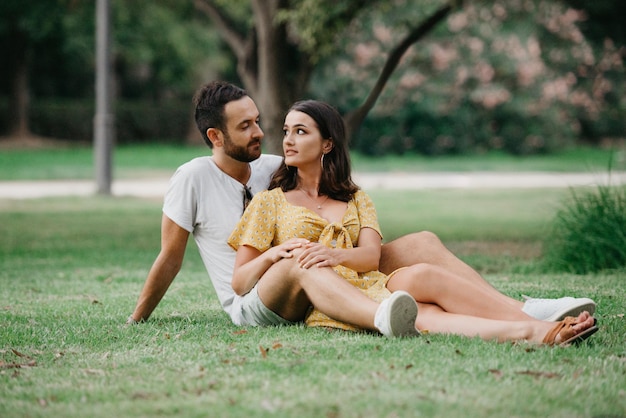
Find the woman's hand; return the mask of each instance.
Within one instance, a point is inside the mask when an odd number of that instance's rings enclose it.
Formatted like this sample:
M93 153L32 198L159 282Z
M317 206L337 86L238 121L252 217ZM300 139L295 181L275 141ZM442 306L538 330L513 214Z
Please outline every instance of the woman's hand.
M296 260L299 264L301 268L322 267L335 267L340 265L358 272L366 272L378 269L378 264L380 259L381 243L381 238L378 232L370 228L361 228L358 245L352 248L329 248L322 244L312 242L304 245L301 253Z
M249 292L262 277L271 266L283 258L293 258L292 250L302 247L308 243L307 239L295 238L287 241L262 253L255 248L247 245L240 246L237 252L231 285L236 294L243 295Z
M310 243L311 242L307 240L302 238L293 238L277 246L271 248L266 251L266 254L274 264L283 258L289 258L293 257L293 253L291 251L297 248L301 248Z
M305 245L304 244L304 249L297 260L301 268L307 269L313 267L334 267L342 263L338 256L339 252L320 243L315 243L311 242Z

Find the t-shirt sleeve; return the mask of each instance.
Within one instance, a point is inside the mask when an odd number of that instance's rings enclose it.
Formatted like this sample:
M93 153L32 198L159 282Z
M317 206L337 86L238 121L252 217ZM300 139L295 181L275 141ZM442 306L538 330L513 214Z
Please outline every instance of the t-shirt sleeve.
M354 200L356 205L360 224L360 228L372 228L382 237L382 233L378 222L377 213L373 202L368 194L361 190L359 190L354 196Z
M174 174L170 179L168 189L164 198L163 213L179 226L189 232L193 232L197 213L197 199L190 172L181 167Z
M271 246L274 238L276 227L276 203L271 193L266 191L256 194L248 206L229 238L228 243L233 249L237 250L240 246L245 245L253 247L262 252L268 250Z

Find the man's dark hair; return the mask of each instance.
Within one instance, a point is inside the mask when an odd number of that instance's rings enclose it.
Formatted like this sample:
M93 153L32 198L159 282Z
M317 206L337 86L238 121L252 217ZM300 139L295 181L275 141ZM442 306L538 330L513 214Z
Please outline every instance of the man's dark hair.
M214 81L204 85L198 90L194 96L193 101L195 108L195 118L196 124L206 144L212 149L213 145L206 133L209 128L216 128L226 132L226 123L224 115L224 108L227 103L238 100L248 95L246 91L230 83L222 81Z

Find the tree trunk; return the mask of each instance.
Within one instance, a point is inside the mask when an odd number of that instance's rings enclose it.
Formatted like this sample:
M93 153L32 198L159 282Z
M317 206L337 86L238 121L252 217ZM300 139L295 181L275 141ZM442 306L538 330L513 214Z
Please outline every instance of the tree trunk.
M282 0L253 0L252 4L258 45L257 50L258 73L256 85L257 89L254 93L254 98L261 113L262 126L266 135L265 146L266 152L282 155L282 148L279 133L282 126L282 114L285 105L279 92L288 87L281 84L279 68L281 62L280 55L280 38L279 33L282 26L275 24L274 19L281 4Z
M7 61L15 63L12 69L12 77L10 90L9 107L10 116L9 121L9 135L13 137L22 138L27 138L32 136L29 126L29 104L30 100L29 85L29 73L28 75L30 52L25 37L20 32L15 32L11 39L11 41L15 47L10 49L14 52L14 58Z
M236 31L236 26L214 1L207 0L194 0L196 7L207 15L213 22L223 38L237 57L237 71L244 87L255 101L260 111L263 130L265 134L264 151L282 156L282 130L284 113L294 101L301 98L308 84L312 68L309 56L301 51L289 42L285 23L275 21L278 11L289 6L288 0L252 0L254 27L250 33L243 34Z
M255 24L257 44L257 69L256 90L253 95L261 113L262 125L265 135L265 151L273 154L282 155L282 129L286 110L297 100L301 98L308 83L312 68L309 57L301 51L297 51L297 47L290 44L285 23L279 23L275 20L279 10L289 6L288 0L252 0L252 6Z

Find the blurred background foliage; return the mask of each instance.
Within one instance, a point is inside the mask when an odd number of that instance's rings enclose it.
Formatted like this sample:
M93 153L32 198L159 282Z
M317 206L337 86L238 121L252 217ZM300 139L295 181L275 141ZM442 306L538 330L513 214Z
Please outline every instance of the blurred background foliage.
M494 0L454 2L450 13L430 33L408 49L352 142L352 148L370 155L417 153L429 155L475 153L496 149L519 155L555 152L581 142L601 146L626 138L626 79L624 73L626 34L622 20L626 13L626 3L620 0L582 1ZM227 12L229 28L243 34L254 29L254 0L209 1L205 0L112 0L117 143L156 141L181 143L200 140L192 125L191 96L200 84L213 79L225 79L245 86L235 49L226 42L225 32L202 8L210 3ZM73 0L5 0L0 3L0 57L0 133L5 139L37 136L84 142L91 142L94 107L94 2ZM328 101L345 113L361 105L373 87L389 54L409 29L447 3L439 0L330 1L282 0L273 21L283 23L289 52L283 59L284 67L304 59L310 68L301 92L292 87L289 73L279 75L295 98L309 97Z

